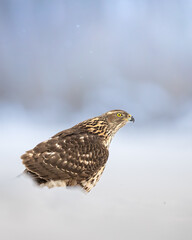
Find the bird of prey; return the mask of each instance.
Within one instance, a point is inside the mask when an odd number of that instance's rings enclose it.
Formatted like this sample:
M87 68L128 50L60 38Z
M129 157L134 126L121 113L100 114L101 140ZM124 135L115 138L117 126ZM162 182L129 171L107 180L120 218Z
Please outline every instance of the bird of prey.
M108 148L115 133L129 121L135 122L133 116L122 110L112 110L101 115L84 121L76 125L69 129L59 132L48 140L40 143L35 147L24 154L21 157L26 168L24 172L32 177L37 184L41 186L53 187L68 186L81 186L85 191L89 192L96 184L99 180L104 170L109 154Z

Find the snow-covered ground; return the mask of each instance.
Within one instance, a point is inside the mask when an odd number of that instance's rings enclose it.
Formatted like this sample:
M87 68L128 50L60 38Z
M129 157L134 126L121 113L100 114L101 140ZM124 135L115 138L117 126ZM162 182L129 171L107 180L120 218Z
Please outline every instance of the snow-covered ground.
M90 239L94 240L104 239L157 240L192 240L192 193L191 189L192 179L192 132L190 127L185 129L176 124L172 127L139 129L135 126L128 125L116 135L111 145L109 161L102 177L97 185L89 194L85 194L79 189L67 189L61 188L49 189L45 188L39 189L26 177L15 178L25 169L21 163L20 156L24 151L34 147L38 143L48 138L61 129L51 129L47 127L29 123L24 121L19 122L9 121L2 123L0 129L1 133L0 144L1 148L0 189L0 238L4 240L26 239L31 240L48 239Z

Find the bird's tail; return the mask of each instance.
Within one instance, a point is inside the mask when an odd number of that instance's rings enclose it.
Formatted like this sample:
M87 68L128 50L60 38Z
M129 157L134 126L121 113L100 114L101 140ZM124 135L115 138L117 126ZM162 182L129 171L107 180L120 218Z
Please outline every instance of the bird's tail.
M16 178L19 178L25 174L26 168L23 172L16 176Z
M25 169L23 173L19 175L19 176L24 174L28 176L33 179L34 182L38 185L43 184L41 183L45 183L48 181L44 179L39 177L38 175L26 169Z

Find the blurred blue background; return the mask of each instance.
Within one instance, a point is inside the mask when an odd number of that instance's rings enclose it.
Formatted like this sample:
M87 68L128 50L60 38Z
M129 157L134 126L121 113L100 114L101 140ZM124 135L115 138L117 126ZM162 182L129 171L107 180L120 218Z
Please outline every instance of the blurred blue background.
M1 162L0 177L1 213L2 239L29 239L40 239L43 234L47 239L60 238L98 239L171 240L192 240L191 174L192 164L192 43L192 2L188 0L169 0L165 1L103 0L92 1L84 0L39 0L1 0L0 5L0 126ZM108 165L100 181L90 194L85 196L78 190L72 191L61 189L38 189L27 179L13 179L24 170L19 156L25 151L60 131L88 118L96 116L113 109L123 109L135 116L136 122L125 127L118 133L112 143Z

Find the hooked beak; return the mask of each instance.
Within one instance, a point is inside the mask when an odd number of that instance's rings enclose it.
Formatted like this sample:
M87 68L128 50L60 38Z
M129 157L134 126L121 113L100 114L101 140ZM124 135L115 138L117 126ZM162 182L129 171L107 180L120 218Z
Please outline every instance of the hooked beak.
M134 117L130 115L129 116L127 119L127 121L132 121L134 124L135 120Z
M132 121L134 124L135 120L133 116L132 115L130 121Z

